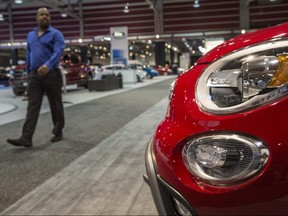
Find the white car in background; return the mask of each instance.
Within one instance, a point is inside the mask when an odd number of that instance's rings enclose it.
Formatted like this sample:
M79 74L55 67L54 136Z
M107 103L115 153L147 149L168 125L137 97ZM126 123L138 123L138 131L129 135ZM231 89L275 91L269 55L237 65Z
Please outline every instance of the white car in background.
M107 65L102 67L103 71L102 69L101 76L102 76L106 74L113 74L117 75L121 74L122 75L123 83L130 83L141 82L145 79L146 75L146 72L142 70L134 69L131 68L123 64L114 64L110 65Z
M103 76L107 75L111 75L112 74L117 75L117 73L115 73L113 69L110 68L111 65L105 65L107 66L102 66L102 67L98 69L98 68L94 70L94 78L95 80L99 80L103 78Z

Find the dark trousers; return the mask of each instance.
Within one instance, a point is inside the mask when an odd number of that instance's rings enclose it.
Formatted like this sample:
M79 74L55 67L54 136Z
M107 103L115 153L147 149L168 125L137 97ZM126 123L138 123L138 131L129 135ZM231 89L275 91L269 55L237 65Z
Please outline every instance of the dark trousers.
M40 111L44 93L47 95L49 103L52 116L53 125L54 125L52 132L53 134L57 135L61 134L64 126L64 112L62 100L62 77L61 72L58 68L49 71L46 75L39 76L36 70L29 73L29 79L27 93L28 99L28 103L26 120L23 126L22 137L28 140L32 140L33 135L35 131Z

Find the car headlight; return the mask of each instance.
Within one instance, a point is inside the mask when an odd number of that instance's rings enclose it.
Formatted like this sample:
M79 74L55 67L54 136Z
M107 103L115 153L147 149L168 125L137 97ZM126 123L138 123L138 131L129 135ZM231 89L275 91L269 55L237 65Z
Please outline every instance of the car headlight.
M196 100L199 106L206 111L215 114L230 114L239 112L253 108L265 104L283 96L288 93L288 52L288 40L275 40L251 46L245 48L231 53L212 63L203 73L198 80L196 90Z
M188 141L184 147L182 154L186 166L191 173L197 178L211 185L226 186L238 184L256 175L264 166L268 160L269 154L268 148L259 140L241 135L237 135L229 133L225 134L217 134L198 137Z

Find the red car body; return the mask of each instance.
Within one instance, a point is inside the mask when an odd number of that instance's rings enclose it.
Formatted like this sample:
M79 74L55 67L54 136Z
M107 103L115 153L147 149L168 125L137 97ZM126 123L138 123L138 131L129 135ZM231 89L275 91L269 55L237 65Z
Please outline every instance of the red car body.
M172 88L168 110L164 120L158 125L157 129L146 150L146 168L147 174L143 177L149 184L159 215L288 215L288 162L287 158L288 148L287 117L286 113L288 105L287 66L285 50L288 51L288 23L279 25L239 36L225 42L212 50L198 60L192 68L178 77ZM232 93L230 90L235 88L235 83L231 77L227 79L228 74L232 76L234 72L239 74L237 86L243 86ZM279 72L284 74L282 83L273 86L271 79L267 81L270 76L279 80ZM284 55L284 61L276 60ZM245 152L246 147L254 150ZM247 165L241 162L247 159ZM272 66L277 61L276 66Z

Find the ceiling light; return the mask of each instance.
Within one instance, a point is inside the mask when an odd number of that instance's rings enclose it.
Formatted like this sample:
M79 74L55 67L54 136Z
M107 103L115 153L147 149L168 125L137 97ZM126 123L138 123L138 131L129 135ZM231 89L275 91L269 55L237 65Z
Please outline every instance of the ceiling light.
M195 0L193 6L195 8L199 8L200 7L199 0Z
M67 18L67 14L65 12L61 12L61 17L65 18L66 16Z
M14 2L17 4L22 4L24 2L21 0L15 0Z
M123 10L124 13L129 13L129 3L126 3Z

